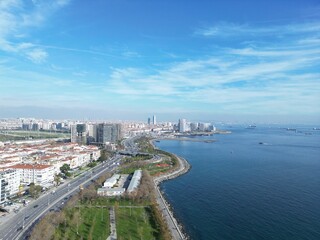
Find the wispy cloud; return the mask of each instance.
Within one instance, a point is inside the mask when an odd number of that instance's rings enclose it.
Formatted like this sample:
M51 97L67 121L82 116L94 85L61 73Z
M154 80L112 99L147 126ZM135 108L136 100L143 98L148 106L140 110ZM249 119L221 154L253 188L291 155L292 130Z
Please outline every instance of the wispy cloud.
M48 55L44 50L40 49L33 49L27 52L26 53L26 54L30 60L36 63L41 63L45 61Z
M128 68L114 69L107 82L106 92L121 94L128 99L133 98L147 99L157 101L168 101L172 103L185 102L202 104L214 108L222 108L241 113L245 108L246 112L300 113L307 112L320 114L319 97L320 87L320 45L315 45L314 42L302 44L303 40L309 38L309 34L317 35L320 24L311 23L309 24L286 27L287 31L293 34L308 32L308 36L302 33L299 39L287 37L284 39L285 45L272 42L260 46L239 48L220 48L218 53L213 53L208 56L192 60L177 62L168 65L164 65L157 70L152 72L137 68ZM274 33L282 27L272 27L257 30L258 33ZM239 34L257 32L252 28L245 27L238 31ZM236 26L227 28L229 34L236 34L230 30Z
M316 21L315 22L303 23L299 24L283 25L278 25L264 26L258 27L260 26L254 26L247 24L240 24L221 22L213 26L205 27L200 28L195 31L195 35L207 37L219 37L242 36L254 36L273 35L277 35L281 36L286 35L293 35L311 33L320 32L320 23Z
M51 0L47 1L43 0L34 0L30 2L19 0L2 0L0 3L0 51L8 52L22 55L36 63L43 63L49 54L42 48L35 45L29 40L26 41L25 36L28 36L28 30L33 27L40 27L46 20L49 17L57 10L70 2L69 0Z

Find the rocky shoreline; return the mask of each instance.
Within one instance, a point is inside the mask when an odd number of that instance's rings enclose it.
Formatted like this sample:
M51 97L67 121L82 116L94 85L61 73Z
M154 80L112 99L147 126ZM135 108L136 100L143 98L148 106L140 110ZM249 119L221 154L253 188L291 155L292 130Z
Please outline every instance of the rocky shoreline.
M183 225L178 222L174 216L171 205L168 203L160 189L160 183L167 180L173 179L186 173L190 170L191 167L189 163L185 159L174 154L173 155L178 159L179 165L178 169L174 170L173 172L169 172L163 175L154 178L154 182L156 190L157 195L159 195L157 199L160 209L162 204L165 206L161 209L167 211L167 213L164 217L171 232L172 238L175 239L189 239L189 238L185 232ZM155 147L155 146L151 140L151 144Z

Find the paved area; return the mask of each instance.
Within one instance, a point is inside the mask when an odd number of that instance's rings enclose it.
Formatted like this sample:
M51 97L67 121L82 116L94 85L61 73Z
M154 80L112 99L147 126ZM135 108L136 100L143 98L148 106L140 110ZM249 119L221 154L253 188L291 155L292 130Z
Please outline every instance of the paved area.
M117 238L116 225L115 210L113 206L111 206L109 211L110 217L110 236L106 239L109 240L116 240Z

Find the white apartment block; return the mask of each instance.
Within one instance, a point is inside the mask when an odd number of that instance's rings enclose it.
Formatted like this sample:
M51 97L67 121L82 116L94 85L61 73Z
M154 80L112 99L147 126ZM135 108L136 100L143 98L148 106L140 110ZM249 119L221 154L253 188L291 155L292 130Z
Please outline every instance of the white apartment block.
M12 170L8 170L1 172L0 173L6 180L8 184L7 186L8 196L11 196L16 194L19 192L20 182L20 176L18 171L13 169Z
M19 192L20 182L20 177L18 171L14 170L7 170L3 171L0 171L0 204L1 204L10 196L12 196L18 193Z
M25 184L27 185L31 183L32 183L46 187L52 185L52 184L54 180L54 166L50 165L46 165L38 164L34 165L30 164L19 164L9 167L12 169L16 169L20 174L20 178L21 184Z

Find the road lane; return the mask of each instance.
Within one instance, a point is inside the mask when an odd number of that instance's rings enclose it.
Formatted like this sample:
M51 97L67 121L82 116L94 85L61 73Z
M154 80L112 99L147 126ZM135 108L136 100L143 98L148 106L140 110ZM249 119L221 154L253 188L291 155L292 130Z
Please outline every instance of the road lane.
M31 203L12 217L7 221L0 225L0 239L6 240L19 239L23 239L24 234L28 231L30 226L41 217L45 214L52 208L56 208L61 206L60 201L64 201L64 198L69 196L75 192L79 190L79 186L89 184L91 180L98 178L101 174L117 169L117 163L121 160L121 156L111 158L107 163L102 163L95 167L89 172L85 172L84 174L77 177L77 178L67 182L55 189L54 195L48 192L44 194L39 198ZM33 206L38 205L37 208Z

